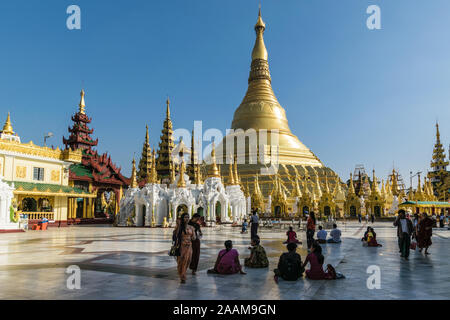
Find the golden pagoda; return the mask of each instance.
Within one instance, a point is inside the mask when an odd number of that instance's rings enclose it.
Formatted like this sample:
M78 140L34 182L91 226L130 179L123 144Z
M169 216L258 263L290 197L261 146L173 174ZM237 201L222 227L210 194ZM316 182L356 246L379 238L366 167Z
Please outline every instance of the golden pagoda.
M132 165L132 174L130 179L131 181L130 188L137 188L138 186L136 175L136 162L133 156Z
M8 112L7 118L2 131L0 132L3 134L9 135L13 135L15 134L12 127L10 117L10 113Z
M144 181L144 183L148 182L150 175L150 174L152 162L151 156L152 158L152 153L149 142L149 134L148 127L146 124L146 131L145 142L144 142L140 161L139 162L137 175L139 182Z
M161 138L160 140L157 161L156 169L161 179L169 178L170 179L172 175L172 170L175 170L172 156L172 152L175 147L173 137L173 125L170 116L170 101L167 97L166 104L166 117L164 121Z
M208 170L208 177L221 177L220 172L217 166L216 161L215 144L213 141L212 145L211 158L212 163L209 165Z
M290 130L285 110L278 101L271 86L271 77L269 69L268 54L264 41L264 34L266 27L259 10L257 21L255 26L256 38L253 49L247 91L241 103L235 112L231 127L234 131L225 137L221 144L217 148L219 163L227 163L231 155L238 158L237 166L240 178L244 181L253 181L256 174L259 174L259 185L263 196L266 202L272 189L273 178L261 172L261 168L268 168L272 165L281 165L274 174L278 175L281 181L288 186L288 194L293 194L294 185L289 180L297 174L303 177L317 175L322 179L326 174L331 182L333 187L336 180L337 174L323 165L316 155L299 140ZM291 195L288 199L288 211L292 212L295 200ZM222 169L222 176L228 176L229 167L224 165ZM245 139L254 129L256 133L256 139ZM233 139L233 150L227 150L228 139ZM260 137L267 129L267 142ZM306 181L308 185L313 186L313 181ZM278 140L276 137L273 132L278 132ZM260 153L264 157L261 162ZM255 162L256 154L259 160ZM246 141L242 145L239 141ZM244 157L246 163L242 163ZM249 189L250 194L254 193ZM251 185L252 190L255 185Z

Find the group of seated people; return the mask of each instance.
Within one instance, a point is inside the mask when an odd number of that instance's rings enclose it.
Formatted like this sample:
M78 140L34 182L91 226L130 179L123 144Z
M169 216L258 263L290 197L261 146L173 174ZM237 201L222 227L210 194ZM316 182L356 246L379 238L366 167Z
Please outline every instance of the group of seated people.
M341 241L341 231L338 229L336 224L333 224L333 228L330 232L330 237L327 241L327 233L323 228L322 226L318 226L319 230L317 234L318 242L322 244L327 243L340 243Z
M274 271L274 279L277 283L279 277L288 281L295 281L301 278L305 272L307 279L315 280L336 279L336 273L333 267L329 263L325 272L323 268L324 258L320 244L316 240L312 245L311 249L304 262L302 262L301 257L296 251L297 247L297 243L293 241L287 243L287 251L280 256L277 268ZM237 250L233 248L232 240L227 240L225 243L225 248L220 251L213 269L208 270L208 273L229 275L227 274L246 274L242 269L239 259L239 254ZM246 268L268 268L269 262L265 250L260 244L260 240L259 236L255 236L252 240L250 249L251 251L250 256L243 261ZM310 269L305 271L305 269L309 262Z
M219 253L215 265L213 269L208 270L208 273L227 274L236 274L234 273L246 274L242 269L239 259L239 254L237 250L233 249L233 245L231 240L227 240L224 244L226 249L222 249ZM251 239L251 246L247 249L250 249L250 256L244 260L244 266L251 268L264 268L268 267L269 263L265 250L260 244L260 239L257 235Z
M377 242L376 238L376 234L373 228L371 227L367 227L367 229L365 233L364 232L364 237L360 240L363 242L363 246L374 247L381 247L382 245Z

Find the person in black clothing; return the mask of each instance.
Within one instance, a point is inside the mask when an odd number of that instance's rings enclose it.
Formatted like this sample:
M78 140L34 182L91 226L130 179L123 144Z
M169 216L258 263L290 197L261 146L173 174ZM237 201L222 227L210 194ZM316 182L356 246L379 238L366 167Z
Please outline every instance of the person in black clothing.
M274 270L275 276L274 274L274 279L278 284L278 276L287 281L295 281L302 277L304 270L302 264L301 257L296 251L297 246L295 242L291 242L287 244L287 248L288 252L281 255L279 259L278 268Z
M374 223L375 219L375 218L374 214L371 214L371 219L372 225Z
M408 261L410 250L411 237L414 231L414 227L410 219L407 219L405 210L402 209L398 211L398 216L394 223L397 228L397 232L398 242L401 254L401 257Z
M200 240L202 236L202 234L200 224L201 223L200 218L201 216L197 213L192 216L192 219L187 223L193 227L195 231L196 239L192 241L192 257L191 262L189 267L192 271L192 274L195 275L197 270L199 261L200 253Z

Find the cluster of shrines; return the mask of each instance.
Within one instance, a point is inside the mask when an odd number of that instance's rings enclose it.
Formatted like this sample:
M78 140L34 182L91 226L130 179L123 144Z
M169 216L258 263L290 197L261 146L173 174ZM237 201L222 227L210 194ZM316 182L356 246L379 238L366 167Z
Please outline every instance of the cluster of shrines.
M208 223L223 222L240 222L254 209L273 217L286 217L304 216L307 212L314 211L320 216L340 217L373 214L378 217L393 216L401 205L434 213L440 208L447 206L450 174L447 170L448 163L440 139L439 128L436 124L436 140L430 172L424 182L418 177L418 185L415 190L402 188L398 182L398 174L394 169L387 180L379 182L374 170L372 178L360 171L343 184L337 175L330 170L319 176L319 168L282 165L276 174L265 178L270 180L271 189L267 192L262 192L260 179L264 176L240 176L236 162L227 165L226 175L216 163L214 146L211 156L211 164L200 163L197 159L193 141L188 149L181 139L176 146L173 136L173 126L170 116L170 103L167 99L166 112L158 151L150 149L148 127L140 159L137 169L133 158L132 178L125 178L107 154L99 155L94 148L99 143L90 136L94 131L87 126L92 121L85 113L84 91L82 91L78 112L72 116L73 125L69 128L70 136L62 139L66 149L39 147L32 142L22 143L19 136L13 131L9 113L0 136L0 170L3 180L0 184L0 210L9 212L0 220L0 229L16 228L19 214L27 214L30 221L46 218L60 225L79 223L110 222L122 226L157 226L172 225L179 214L186 212L190 214L200 213Z
M238 134L228 134L217 148L213 147L209 164L198 161L193 139L188 149L182 140L175 146L170 110L170 100L166 101L166 114L158 150L150 150L148 129L137 169L133 158L132 178L124 177L109 155L97 153L98 139L92 139L93 129L89 128L92 119L86 115L85 95L82 89L78 110L73 116L68 138L63 138L64 149L37 146L33 142L23 143L13 130L9 113L0 137L0 230L18 229L24 216L30 223L45 218L59 225L109 222L121 226L165 226L173 224L177 216L183 212L191 214L198 213L210 224L218 222L240 222L254 209L270 217L287 218L303 216L312 211L321 217L355 217L359 215L370 214L380 217L395 215L399 206L410 207L412 211L425 210L432 213L449 207L450 174L447 170L448 162L441 143L438 124L436 127L436 141L428 179L422 184L419 177L417 190L406 189L395 170L380 185L374 171L371 179L360 170L345 183L290 131L285 110L278 101L272 89L267 50L264 43L265 24L259 12L255 30L256 36L252 54L246 95L235 112L230 129L246 132L250 130L258 132L257 139L251 149L250 142L242 149L227 150L229 141L240 138ZM277 152L279 168L274 174L258 175L263 164L237 163L236 158L240 153L249 158L255 145L258 153L272 156L272 149ZM258 134L271 131L266 140ZM229 156L235 160L221 166ZM277 130L274 137L271 130Z

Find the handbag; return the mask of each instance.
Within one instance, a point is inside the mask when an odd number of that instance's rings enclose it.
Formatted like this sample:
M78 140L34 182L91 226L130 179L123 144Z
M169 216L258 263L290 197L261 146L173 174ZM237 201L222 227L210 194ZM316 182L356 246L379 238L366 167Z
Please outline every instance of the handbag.
M417 244L417 242L416 241L412 241L410 245L410 249L412 250L416 250Z
M178 241L178 239L174 234L172 245L169 251L169 256L173 256L176 257L181 255L180 248L180 241Z
M172 245L171 249L170 249L168 254L170 255L168 256L173 256L175 257L180 256L180 248L179 244L176 243Z

